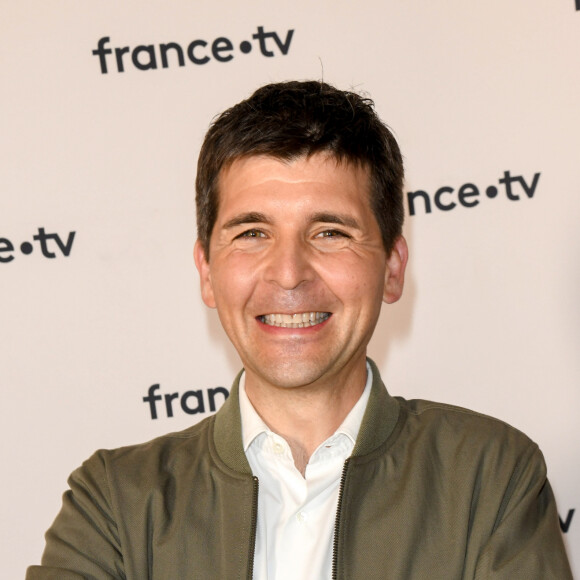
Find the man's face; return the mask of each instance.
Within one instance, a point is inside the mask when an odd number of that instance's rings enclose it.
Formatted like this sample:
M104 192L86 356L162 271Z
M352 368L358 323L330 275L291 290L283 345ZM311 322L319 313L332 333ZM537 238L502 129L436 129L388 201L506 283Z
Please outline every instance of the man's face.
M366 348L378 318L382 301L393 302L401 296L407 252L403 238L398 239L390 256L385 252L379 227L370 207L368 174L365 169L348 164L340 164L323 153L285 163L270 157L259 156L236 160L220 177L218 215L210 240L209 263L198 241L195 250L196 264L200 272L203 300L210 307L216 307L224 329L240 355L246 371L246 385L254 382L288 388L344 380L365 366Z

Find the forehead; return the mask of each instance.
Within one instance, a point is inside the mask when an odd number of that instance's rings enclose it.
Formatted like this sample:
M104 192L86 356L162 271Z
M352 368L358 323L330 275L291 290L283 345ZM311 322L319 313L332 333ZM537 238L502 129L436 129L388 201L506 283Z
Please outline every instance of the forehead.
M339 160L335 157L324 153L318 153L308 157L304 156L290 160L286 160L264 155L237 158L221 171L218 182L218 207L236 205L251 198L255 201L271 201L278 198L283 199L290 205L293 201L308 195L312 200L326 198L356 202L369 206L370 202L370 185L369 172L367 168L351 162Z

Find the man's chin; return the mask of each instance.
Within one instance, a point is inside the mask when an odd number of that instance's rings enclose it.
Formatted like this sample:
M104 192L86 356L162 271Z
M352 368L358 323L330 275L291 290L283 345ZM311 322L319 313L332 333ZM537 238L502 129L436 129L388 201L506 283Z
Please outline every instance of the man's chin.
M249 372L250 375L255 375L256 380L265 386L269 386L280 389L295 389L313 387L318 385L322 386L332 373L332 363L330 360L322 361L298 359L299 360L278 360L272 364L263 363L257 367L257 372Z

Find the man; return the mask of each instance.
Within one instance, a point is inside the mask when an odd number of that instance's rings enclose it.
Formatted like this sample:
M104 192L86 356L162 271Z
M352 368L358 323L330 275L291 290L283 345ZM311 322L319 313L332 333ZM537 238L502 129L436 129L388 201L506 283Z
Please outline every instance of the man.
M463 409L422 401L406 401L389 395L366 351L383 303L392 304L401 296L408 250L401 234L403 166L398 146L367 100L316 81L268 85L220 116L210 128L200 154L197 181L198 240L194 249L204 303L215 309L244 366L220 412L188 430L133 447L97 453L72 475L61 512L49 532L42 566L29 568L28 578L125 578L386 579L570 579L571 575L562 542L554 499L539 448L521 433L499 421Z

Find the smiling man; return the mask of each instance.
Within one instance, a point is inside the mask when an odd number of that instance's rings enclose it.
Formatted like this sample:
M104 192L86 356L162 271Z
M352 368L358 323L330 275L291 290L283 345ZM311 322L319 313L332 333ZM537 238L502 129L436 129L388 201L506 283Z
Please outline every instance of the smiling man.
M310 156L286 161L263 155L237 159L221 173L219 185L219 210L206 252L203 242L198 241L195 248L196 263L201 275L202 295L207 306L217 308L222 324L242 359L246 394L266 424L288 442L297 467L304 477L308 461L318 446L335 432L361 395L366 381L366 348L378 319L382 300L393 303L401 294L407 251L404 239L398 236L388 257L369 200L369 176L365 168L340 161L323 151Z
M403 235L403 166L397 143L366 98L317 82L294 82L268 85L218 117L209 130L200 153L197 181L198 238L194 251L204 304L215 309L244 366L220 412L187 430L142 445L97 453L71 476L61 512L49 532L42 566L30 567L27 578L165 579L169 578L302 580L339 579L453 580L466 579L522 580L571 579L544 461L536 444L507 424L467 410L436 403L391 397L366 352L383 303L395 303L402 294L408 250Z

